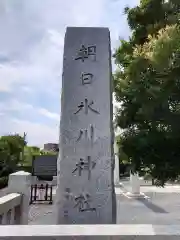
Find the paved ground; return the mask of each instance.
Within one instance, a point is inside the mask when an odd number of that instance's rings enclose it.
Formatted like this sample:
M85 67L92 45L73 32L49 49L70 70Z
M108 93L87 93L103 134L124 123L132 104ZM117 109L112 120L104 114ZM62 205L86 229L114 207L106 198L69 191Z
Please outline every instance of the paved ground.
M145 195L149 197L148 199L130 199L125 197L123 193L130 191L130 186L129 182L125 180L120 186L116 188L117 204L117 223L124 224L158 224L156 225L165 224L163 225L170 224L180 224L180 185L174 185L168 184L165 188L152 186L141 186L141 190Z
M155 224L159 225L164 224L164 225L169 224L180 224L180 193L160 193L158 192L154 193L150 192L146 192L146 195L149 196L149 199L141 199L137 200L133 199L129 199L123 195L118 193L117 198L117 223L122 224Z
M129 182L125 181L122 186L116 187L117 205L117 223L122 224L158 224L156 225L165 224L180 224L180 185L167 186L164 188L158 188L153 186L149 186L141 187L141 191L145 193L150 199L142 199L138 200L126 198L123 194L130 190ZM38 204L36 205L31 205L29 212L29 224L55 224L55 219L53 215L53 205L46 204ZM0 190L0 197L6 194L7 189L2 189L4 190ZM53 194L53 199L55 196L55 188Z
M30 206L29 217L29 223L30 225L45 224L51 225L55 224L55 220L53 216L53 205L43 204L39 204L37 205L32 205Z
M129 199L122 194L125 192L125 188L119 187L116 188L117 204L117 223L122 224L158 224L156 225L165 224L163 225L170 224L180 224L180 186L168 186L165 188L158 188L150 186L151 187L142 187L142 189L149 198L150 199L141 200ZM29 224L55 224L55 220L52 213L53 211L53 205L46 205L40 204L42 205L32 205L30 209L29 220ZM130 184L125 184L128 191L129 185Z
M34 204L30 205L29 214L29 224L31 225L44 224L48 224L50 225L55 224L55 218L53 216L53 209L54 205L44 204L46 203L42 203L38 204ZM56 187L54 187L53 190L53 200L54 200L56 192Z

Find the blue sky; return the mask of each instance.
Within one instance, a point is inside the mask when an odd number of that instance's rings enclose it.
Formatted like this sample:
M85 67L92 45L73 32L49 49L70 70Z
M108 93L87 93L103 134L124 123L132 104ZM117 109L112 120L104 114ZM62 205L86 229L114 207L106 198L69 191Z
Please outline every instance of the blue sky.
M118 37L127 38L130 34L123 11L124 7L128 5L132 7L138 4L140 0L47 0L1 0L0 3L0 99L0 135L12 133L20 133L27 132L27 136L28 144L42 146L47 142L58 142L59 134L60 110L61 80L63 47L65 30L67 26L80 26L109 27L111 34L111 39L112 51L119 45Z

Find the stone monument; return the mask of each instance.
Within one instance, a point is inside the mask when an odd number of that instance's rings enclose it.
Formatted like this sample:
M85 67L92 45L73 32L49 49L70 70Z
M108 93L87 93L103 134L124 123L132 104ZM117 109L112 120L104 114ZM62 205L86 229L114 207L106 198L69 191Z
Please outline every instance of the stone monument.
M114 134L112 120L113 116L112 99L111 57L110 42L110 34L107 28L68 27L66 31L65 40L63 64L62 92L61 103L60 142L60 146L59 157L57 163L57 183L56 204L57 224L112 224L116 222L116 205L114 185L114 155L113 148Z

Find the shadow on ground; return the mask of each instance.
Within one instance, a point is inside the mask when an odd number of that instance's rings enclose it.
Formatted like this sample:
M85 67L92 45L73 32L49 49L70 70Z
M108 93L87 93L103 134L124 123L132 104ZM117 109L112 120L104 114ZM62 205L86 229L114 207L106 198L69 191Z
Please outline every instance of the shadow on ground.
M168 212L166 210L159 206L151 202L150 200L146 199L136 199L142 203L148 208L154 212L157 213L167 214Z

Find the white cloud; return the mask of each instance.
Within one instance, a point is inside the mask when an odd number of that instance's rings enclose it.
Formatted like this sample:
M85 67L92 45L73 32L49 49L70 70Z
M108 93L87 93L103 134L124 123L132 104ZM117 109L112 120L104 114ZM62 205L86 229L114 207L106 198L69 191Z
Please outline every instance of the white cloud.
M22 111L26 110L33 109L33 106L29 104L25 103L21 103L17 100L15 99L11 99L7 101L5 101L0 103L0 110L1 112L12 111Z
M16 119L15 118L11 120L9 118L9 120L7 124L9 127L8 132L9 130L12 134L13 133L17 132L23 135L24 132L28 133L27 134L27 138L28 144L32 145L36 145L42 147L44 143L53 142L58 142L58 136L59 130L58 125L55 125L54 127L54 131L52 131L52 127L49 126L41 123L35 123L28 121Z
M22 86L20 87L22 91L28 93L32 93L33 90L31 90L33 89L27 86Z
M2 103L0 103L0 111L1 115L4 115L9 112L11 113L12 111L16 113L21 113L22 116L27 116L27 113L30 113L30 115L35 115L39 114L46 117L47 118L49 118L53 120L59 121L60 119L60 118L59 114L52 112L44 108L41 108L35 107L32 105L28 103L18 101L17 99L10 99L6 101L5 101Z
M40 111L38 112L45 116L52 119L57 120L57 121L61 119L60 118L59 114L55 113L53 113L49 111L46 109L41 108L37 111Z
M62 0L33 0L29 1L19 0L0 0L0 7L0 97L2 92L10 95L8 100L1 100L0 107L0 134L6 130L17 132L21 130L28 129L31 141L37 142L54 141L58 138L58 129L56 126L59 122L60 97L64 37L66 26L105 26L110 28L112 43L112 49L117 46L118 42L117 40L119 36L127 37L129 34L125 17L122 13L123 9L127 4L127 0L75 0L67 0L62 2ZM42 117L53 120L55 125L42 125ZM36 123L32 123L26 119L29 117L28 112L35 116L39 117ZM18 112L24 120L17 119L12 122L11 117L17 115ZM128 5L133 6L137 4L140 0L129 0ZM53 107L56 100L56 107L52 108L50 104L46 106L46 103L52 103ZM32 104L30 101L30 96L32 99Z
M1 92L5 91L3 92L8 92L12 90L13 85L17 83L19 80L22 73L20 73L22 72L17 70L21 70L20 68L18 69L14 66L11 64L7 64L5 65L0 65L0 80L1 78L0 90Z
M1 77L0 91L13 91L16 84L27 84L35 88L45 86L44 84L51 84L52 91L56 89L60 89L60 80L62 60L62 48L60 48L58 44L55 44L55 40L58 41L58 35L55 31L51 31L46 35L36 47L34 47L28 57L28 62L13 62L6 64L0 65L0 79Z

